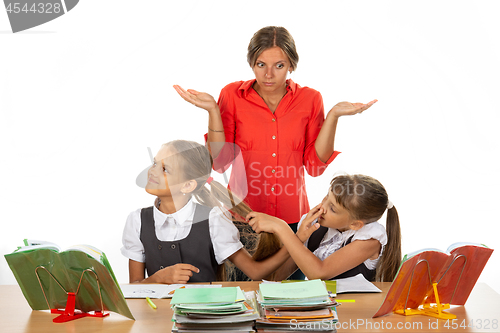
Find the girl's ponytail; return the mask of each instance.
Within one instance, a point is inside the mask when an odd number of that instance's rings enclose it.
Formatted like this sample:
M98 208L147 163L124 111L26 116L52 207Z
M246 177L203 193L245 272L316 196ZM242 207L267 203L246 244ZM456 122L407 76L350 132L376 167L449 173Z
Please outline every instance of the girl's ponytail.
M207 190L208 195L213 199L215 198L218 201L225 207L230 210L230 211L236 220L244 220L248 213L252 212L252 210L247 204L232 193L230 189L227 188L223 185L216 181L213 180L212 179L208 185L210 188L209 192L204 185L203 189ZM202 204L204 202L199 202Z
M242 201L223 185L216 181L212 180L209 182L210 192L204 185L195 196L196 200L201 204L211 207L220 206L219 202L227 208L232 207L229 211L231 212L233 223L237 226L240 231L240 237L244 239L245 247L255 261L263 260L277 252L281 247L281 243L278 237L274 234L266 233L256 234L247 223L242 222L248 213L253 211L244 201ZM227 264L227 274L224 279L233 275L234 269L233 264Z
M177 151L179 157L177 161L181 169L185 180L195 180L197 184L196 188L192 193L198 203L208 207L219 207L223 206L228 209L231 213L233 221L240 231L240 237L246 241L245 249L253 256L254 260L262 260L278 251L281 245L276 235L263 233L260 235L255 233L247 223L243 223L248 213L252 212L252 209L243 201L236 196L225 186L209 177L213 166L213 161L207 148L193 141L177 140L165 144L172 147ZM220 277L225 275L218 275L218 280L225 280ZM228 268L229 273L232 273L232 269ZM205 184L208 184L209 190Z
M255 234L249 226L250 231L243 236L247 238L247 243L255 245L246 249L251 253L254 260L258 261L263 260L277 252L281 247L281 243L278 237L274 234L267 233ZM233 220L237 223L245 219L248 213L252 212L252 209L243 201L242 201L237 197L227 188L221 184L215 181L211 181L209 186L211 186L211 194L226 207L234 207L229 210L233 216ZM249 225L244 222L245 227Z
M396 208L394 206L387 210L386 231L388 240L378 265L376 276L376 281L387 282L392 282L398 270L401 260L401 232L398 213Z

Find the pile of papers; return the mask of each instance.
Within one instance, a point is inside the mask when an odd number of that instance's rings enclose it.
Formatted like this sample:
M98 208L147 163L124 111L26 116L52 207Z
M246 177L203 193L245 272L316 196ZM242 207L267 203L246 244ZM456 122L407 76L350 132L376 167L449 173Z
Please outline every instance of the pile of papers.
M255 299L246 299L245 295L239 287L224 287L220 288L188 288L176 290L171 301L172 308L174 312L172 320L175 321L171 332L225 332L229 331L236 332L255 332L253 328L255 319L260 317Z
M270 283L261 283L259 287L259 293L257 299L262 308L263 313L263 317L256 320L256 327L258 332L284 332L297 331L320 332L336 332L335 325L338 320L336 309L333 305L337 303L331 301L326 287L324 282L320 280L310 280L306 281L278 284Z

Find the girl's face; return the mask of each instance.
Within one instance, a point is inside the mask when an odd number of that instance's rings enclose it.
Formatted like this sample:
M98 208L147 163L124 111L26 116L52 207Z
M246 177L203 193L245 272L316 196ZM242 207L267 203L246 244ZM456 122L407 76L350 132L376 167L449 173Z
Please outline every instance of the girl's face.
M275 92L286 93L286 80L288 71L291 71L291 65L289 59L280 47L276 46L262 52L257 59L253 69L256 79L257 91L269 94Z
M146 187L146 191L151 194L160 197L171 197L177 195L182 195L180 189L182 185L182 179L178 165L175 157L176 151L168 146L163 146L156 155L152 166L148 171L148 181Z
M353 223L355 222L346 209L337 203L335 197L331 191L328 191L328 195L324 198L322 202L322 207L324 212L318 219L318 223L323 226L339 230L340 231L345 231L352 228Z

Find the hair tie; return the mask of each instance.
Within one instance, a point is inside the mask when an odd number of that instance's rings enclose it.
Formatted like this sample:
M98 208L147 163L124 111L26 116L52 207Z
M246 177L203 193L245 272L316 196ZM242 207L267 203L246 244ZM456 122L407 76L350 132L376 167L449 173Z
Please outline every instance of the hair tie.
M213 181L213 177L209 177L206 182L208 184L209 184Z
M394 206L392 202L393 201L388 200L387 207L387 209L392 209Z

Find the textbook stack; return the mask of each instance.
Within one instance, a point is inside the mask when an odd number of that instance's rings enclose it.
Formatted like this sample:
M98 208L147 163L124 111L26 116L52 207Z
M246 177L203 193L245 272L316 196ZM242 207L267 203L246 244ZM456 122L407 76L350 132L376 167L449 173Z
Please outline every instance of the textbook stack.
M255 299L246 299L240 287L223 287L221 288L208 288L180 289L176 290L172 299L171 304L174 312L172 320L175 321L171 332L228 332L228 331L241 333L248 332L255 332L253 328L256 319L260 317Z
M320 280L311 280L307 281L279 284L271 283L262 283L259 287L260 291L257 298L262 308L263 316L256 321L257 332L293 332L297 331L318 332L336 332L335 324L338 320L335 303L330 300L326 286L324 282Z

